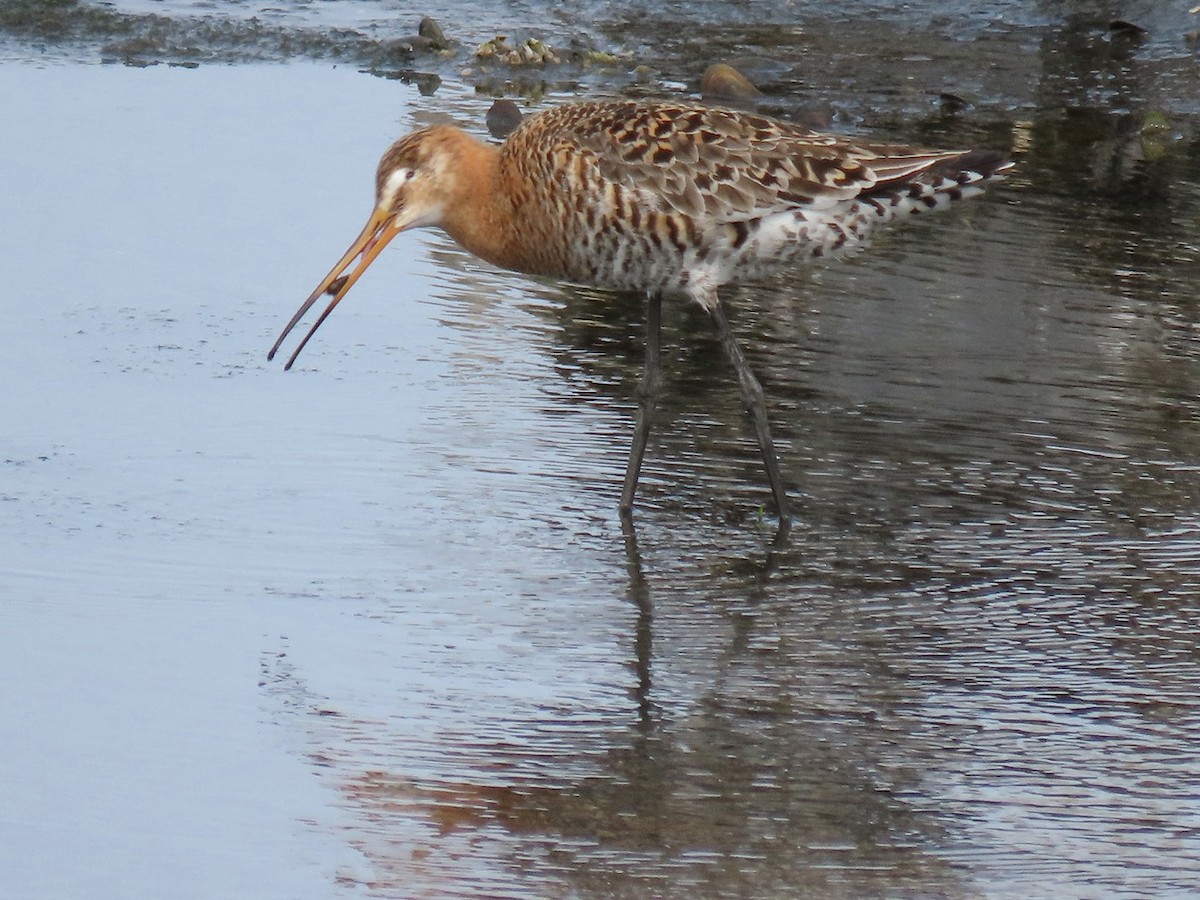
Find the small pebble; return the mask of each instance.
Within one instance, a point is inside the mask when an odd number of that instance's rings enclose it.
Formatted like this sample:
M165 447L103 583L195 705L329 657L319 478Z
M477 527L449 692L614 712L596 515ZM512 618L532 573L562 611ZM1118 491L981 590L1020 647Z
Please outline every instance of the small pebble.
M740 72L729 64L719 63L708 67L702 76L701 85L701 96L707 100L717 99L722 100L747 101L753 100L761 96L761 92Z
M432 49L443 50L448 48L448 42L442 30L436 20L431 17L424 17L420 21L418 29L418 35L427 40Z
M490 134L498 138L504 138L519 126L523 118L522 114L516 103L508 99L498 99L492 104L486 115L486 124Z
M1117 33L1133 36L1139 36L1147 34L1148 30L1144 27L1132 22L1125 20L1117 19L1110 22L1109 27L1110 31Z

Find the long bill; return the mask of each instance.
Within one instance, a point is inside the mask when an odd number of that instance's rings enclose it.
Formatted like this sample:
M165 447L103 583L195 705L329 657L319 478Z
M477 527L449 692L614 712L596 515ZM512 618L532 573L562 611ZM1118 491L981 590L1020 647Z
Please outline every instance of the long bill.
M268 361L273 359L284 340L318 299L327 292L334 297L305 335L284 366L285 370L290 369L298 356L315 332L383 249L405 227L397 225L397 218L394 212L376 208L362 231L335 266L330 271L292 317L275 342L268 354ZM347 272L357 259L352 271Z

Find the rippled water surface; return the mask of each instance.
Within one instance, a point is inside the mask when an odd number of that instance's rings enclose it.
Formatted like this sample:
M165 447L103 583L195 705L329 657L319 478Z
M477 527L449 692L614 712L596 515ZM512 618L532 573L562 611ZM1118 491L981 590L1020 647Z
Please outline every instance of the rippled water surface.
M0 95L8 127L0 130L1 261L7 278L0 358L0 674L6 693L0 724L0 892L32 897L1185 896L1200 893L1200 193L1195 16L1167 4L877 4L877 21L796 3L785 22L765 4L595 4L581 38L617 63L484 72L470 48L493 33L540 34L565 47L573 27L549 4L427 8L460 43L446 55L371 55L414 25L383 4L129 3L100 6L21 3L0 14ZM691 94L714 49L743 59L778 113L818 112L839 128L935 145L980 144L1016 154L1017 174L976 201L884 237L857 259L728 292L732 319L764 384L798 521L786 541L775 541L761 464L720 349L698 309L664 311L665 397L642 479L635 531L623 532L616 512L641 362L641 302L496 272L432 232L397 239L287 374L264 356L277 331L362 226L379 151L413 124L450 117L481 133L491 93L522 95L531 109L581 93ZM1148 28L1144 36L1108 27L1118 17Z

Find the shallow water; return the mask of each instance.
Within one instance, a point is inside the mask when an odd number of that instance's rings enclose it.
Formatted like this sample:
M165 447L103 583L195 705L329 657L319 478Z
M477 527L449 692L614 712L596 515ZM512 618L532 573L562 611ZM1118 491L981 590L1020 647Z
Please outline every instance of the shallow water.
M623 534L616 513L640 364L640 304L494 271L433 233L397 239L287 374L264 358L278 329L362 225L379 150L413 124L448 114L480 130L488 103L459 58L430 66L444 81L435 94L326 62L144 67L96 65L111 35L5 40L0 87L11 128L0 130L6 296L0 342L0 596L0 676L8 689L0 730L0 870L13 896L1031 896L1189 895L1200 891L1200 668L1199 222L1194 63L1175 14L1146 5L1147 39L1124 49L1105 26L1116 11L1084 3L1066 24L1040 8L992 3L987 17L887 8L889 26L928 33L922 59L861 61L875 31L845 30L800 4L797 36L827 48L828 69L799 87L790 49L704 5L705 34L754 53L774 108L827 107L837 126L939 144L982 143L1019 152L1019 173L981 199L883 238L863 257L730 293L731 316L764 383L798 520L787 543L774 544L760 462L719 348L698 310L666 309L663 420L647 456L634 534ZM685 90L702 54L674 45L668 6L658 83L636 87L632 74L556 73L598 90ZM276 12L282 30L318 29L336 47L370 7L311 3ZM643 52L656 27L631 6L605 5L628 37L598 21L591 38L608 50ZM974 57L994 67L958 112L930 93L965 84ZM153 11L181 30L197 3L110 6L124 16ZM493 27L518 33L539 8L526 5ZM221 6L229 31L259 6Z

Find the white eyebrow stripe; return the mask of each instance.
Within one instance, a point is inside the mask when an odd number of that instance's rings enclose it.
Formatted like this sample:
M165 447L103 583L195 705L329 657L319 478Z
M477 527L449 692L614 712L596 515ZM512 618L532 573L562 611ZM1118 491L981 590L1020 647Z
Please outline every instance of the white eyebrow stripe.
M389 197L394 197L396 193L400 188L412 175L412 170L407 168L402 167L393 170L388 176L385 183L385 191Z

